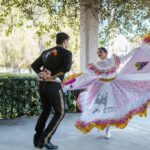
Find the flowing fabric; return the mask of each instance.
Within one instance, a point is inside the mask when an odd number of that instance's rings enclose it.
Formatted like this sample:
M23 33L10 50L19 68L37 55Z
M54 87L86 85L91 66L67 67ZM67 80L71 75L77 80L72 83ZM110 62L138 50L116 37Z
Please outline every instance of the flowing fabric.
M128 54L124 56L119 56L113 55L112 58L101 61L96 64L89 64L86 73L79 76L72 82L66 86L69 90L80 89L86 89L79 96L77 102L80 109L82 113L79 119L76 123L76 127L84 133L88 133L91 129L95 127L99 129L104 129L108 126L114 126L120 128L125 128L131 118L135 115L146 116L147 107L150 102L150 41L150 37L146 37L140 47L134 50ZM120 73L118 73L119 65L129 59L129 60Z

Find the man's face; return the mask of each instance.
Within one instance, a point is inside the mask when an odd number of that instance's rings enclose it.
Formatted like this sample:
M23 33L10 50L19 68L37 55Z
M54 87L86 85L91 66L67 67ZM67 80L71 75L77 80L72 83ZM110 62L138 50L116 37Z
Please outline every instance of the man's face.
M64 41L64 48L66 48L66 50L69 46L69 40L70 39Z

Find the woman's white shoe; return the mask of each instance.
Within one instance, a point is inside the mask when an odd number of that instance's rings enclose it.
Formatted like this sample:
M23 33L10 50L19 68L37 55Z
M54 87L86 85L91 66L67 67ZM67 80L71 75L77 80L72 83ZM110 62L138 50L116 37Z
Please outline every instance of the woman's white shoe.
M110 131L110 127L107 127L105 131L105 137L106 139L110 139L111 136Z

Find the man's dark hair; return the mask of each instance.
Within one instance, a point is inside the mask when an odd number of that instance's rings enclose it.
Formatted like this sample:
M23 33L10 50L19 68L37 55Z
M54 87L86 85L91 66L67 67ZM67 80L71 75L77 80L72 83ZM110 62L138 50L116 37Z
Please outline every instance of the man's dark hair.
M63 32L61 32L57 34L56 37L56 44L64 44L62 43L66 40L69 40L70 36L69 38L69 35Z
M102 50L103 52L108 53L107 49L103 47L99 47L98 50Z

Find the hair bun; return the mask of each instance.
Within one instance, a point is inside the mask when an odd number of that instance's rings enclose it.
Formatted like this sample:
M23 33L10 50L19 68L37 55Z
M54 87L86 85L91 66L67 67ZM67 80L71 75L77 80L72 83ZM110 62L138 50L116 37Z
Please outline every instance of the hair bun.
M106 53L108 53L107 49L103 47L99 47L101 48L98 48L98 50L101 50L105 52Z

